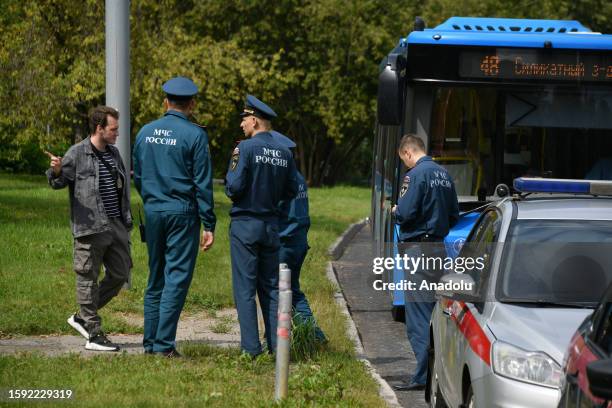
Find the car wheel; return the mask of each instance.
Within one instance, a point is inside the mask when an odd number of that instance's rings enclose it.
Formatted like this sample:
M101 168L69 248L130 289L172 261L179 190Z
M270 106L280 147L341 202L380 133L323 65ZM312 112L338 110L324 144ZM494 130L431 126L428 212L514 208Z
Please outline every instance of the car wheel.
M475 400L473 392L472 386L470 385L467 392L464 406L467 408L475 408Z
M394 321L399 322L405 322L405 313L404 306L392 306L392 311L391 309L392 316Z
M429 393L428 398L430 408L448 408L439 389L438 383L437 366L437 361L435 358L435 351L431 350L429 357L428 383L428 389L427 387Z

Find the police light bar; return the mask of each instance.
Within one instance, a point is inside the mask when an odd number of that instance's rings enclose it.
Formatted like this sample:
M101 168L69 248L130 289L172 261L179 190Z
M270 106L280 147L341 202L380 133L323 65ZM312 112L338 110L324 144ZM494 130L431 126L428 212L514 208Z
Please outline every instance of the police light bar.
M527 193L555 193L578 194L603 195L612 195L612 181L587 180L565 179L526 178L523 177L515 179L513 184L516 191Z

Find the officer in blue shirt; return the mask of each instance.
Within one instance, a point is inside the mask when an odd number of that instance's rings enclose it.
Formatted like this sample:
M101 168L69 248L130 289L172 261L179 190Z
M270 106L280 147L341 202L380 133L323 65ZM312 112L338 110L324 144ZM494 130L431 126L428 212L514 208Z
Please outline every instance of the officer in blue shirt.
M297 170L298 194L294 199L282 201L280 206L283 215L280 221L280 250L279 257L280 263L286 263L291 271L292 304L294 313L294 321L298 324L309 322L314 325L315 337L322 342L326 342L326 337L322 331L317 325L307 299L300 287L299 279L302 266L309 248L307 236L310 225L308 194L306 181L301 173ZM296 144L291 139L276 131L271 132L278 143L290 149L295 148Z
M212 170L206 130L188 120L195 106L194 96L199 92L197 87L189 78L175 77L166 82L162 88L166 95L164 102L166 112L163 117L144 126L137 135L133 152L134 183L143 200L147 223L146 234L150 273L144 299L144 334L143 345L146 353L154 353L172 357L180 357L175 344L177 325L192 278L198 249L207 251L213 244L216 219L213 209ZM200 242L200 222L204 228Z
M447 171L426 155L424 142L416 135L404 135L400 141L398 152L401 159L409 170L404 177L401 187L397 206L393 208L397 223L400 227L399 241L409 243L403 248L408 256L418 258L423 256L434 259L440 257L443 262L445 254L443 239L458 221L459 217L458 201L453 181ZM437 282L441 271L424 269L410 272L411 279L416 283L416 290L405 290L405 300L406 328L408 338L417 361L415 373L407 384L396 386L395 389L407 391L424 389L427 377L429 337L429 323L435 302L431 292L418 290L422 281Z
M261 306L265 328L266 341L270 352L274 352L276 347L277 312L278 308L279 232L280 201L292 199L297 193L297 178L295 165L291 152L285 147L277 143L271 134L271 120L277 116L271 108L253 96L248 94L242 116L241 128L248 139L243 141L234 149L225 181L225 193L232 200L230 232L230 245L232 265L232 277L234 298L237 309L241 335L241 349L252 356L260 355L262 348L259 339L255 294L257 293Z

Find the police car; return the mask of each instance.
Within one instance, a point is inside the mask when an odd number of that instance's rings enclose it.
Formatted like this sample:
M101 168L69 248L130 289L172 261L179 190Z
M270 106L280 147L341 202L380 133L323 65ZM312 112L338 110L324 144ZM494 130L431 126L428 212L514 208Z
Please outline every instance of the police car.
M459 257L477 257L484 260L482 268L459 274L452 272L442 276L440 282L469 281L475 284L471 291L437 290L437 302L431 318L430 355L426 397L431 407L556 407L560 398L560 388L564 378L562 367L564 354L572 336L582 321L592 312L612 278L612 182L521 178L514 181L514 188L520 193L490 204L479 217L460 252Z
M559 408L579 408L612 407L612 286L610 286L603 297L595 312L586 318L574 335L567 350L564 371L565 379Z

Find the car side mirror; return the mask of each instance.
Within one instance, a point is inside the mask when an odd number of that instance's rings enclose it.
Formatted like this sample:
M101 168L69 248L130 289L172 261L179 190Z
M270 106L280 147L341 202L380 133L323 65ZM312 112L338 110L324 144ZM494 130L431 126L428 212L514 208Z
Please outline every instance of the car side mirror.
M436 295L439 296L446 297L461 301L474 301L476 292L475 283L472 277L466 274L453 273L449 273L442 276L436 284Z
M590 390L593 395L599 398L607 400L612 400L612 359L605 359L594 361L588 364L586 368Z

